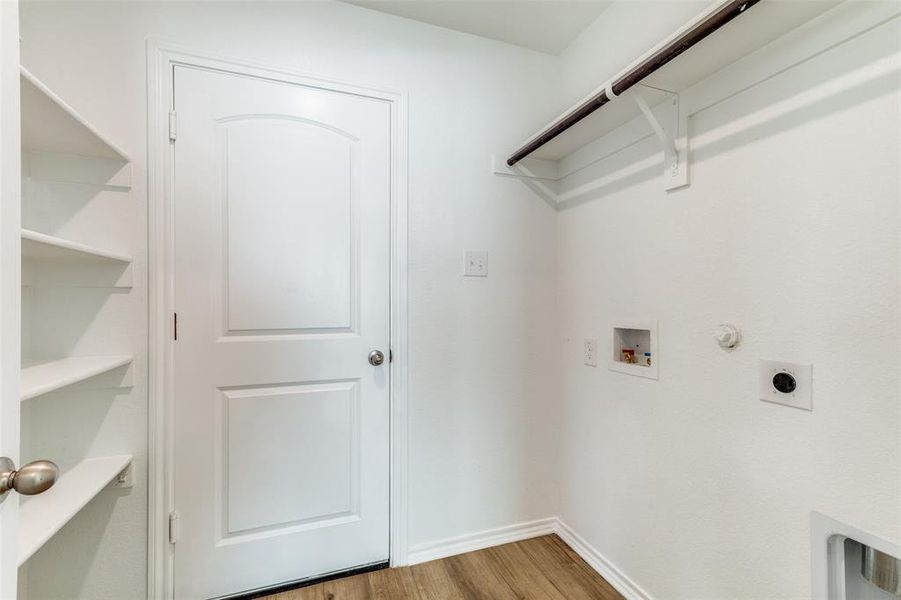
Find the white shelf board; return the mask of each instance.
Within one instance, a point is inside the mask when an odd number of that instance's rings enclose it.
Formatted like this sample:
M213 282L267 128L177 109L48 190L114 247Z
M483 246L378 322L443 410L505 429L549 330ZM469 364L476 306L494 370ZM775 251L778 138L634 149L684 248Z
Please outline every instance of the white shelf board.
M678 93L775 40L839 4L839 0L812 0L804 2L772 1L761 1L642 81L640 90L652 107L666 99L668 95L648 88L656 88ZM608 103L530 155L529 158L558 161L642 114L627 92ZM683 31L709 12L705 12L634 61L623 73L679 36ZM527 139L523 144L537 136L582 104L587 97L575 104ZM606 82L588 96L593 96L607 86ZM618 74L608 81L612 82L620 78Z
M133 457L129 455L85 459L63 475L51 489L22 503L19 513L19 565L23 564L116 477L122 471L131 463Z
M23 258L32 258L61 261L82 261L86 260L113 261L124 263L131 263L132 259L130 256L93 247L88 245L25 229L22 229L21 233Z
M115 189L126 190L131 187L131 164L119 159L39 151L24 149L22 155L23 176L30 180L94 185Z
M23 67L20 71L21 95L21 131L22 147L29 150L117 159L126 162L130 162L128 155L106 138L91 124L32 74Z
M560 135L527 157L553 161L560 161L585 146L608 134L642 114L638 104L627 93L612 100ZM633 88L641 93L652 108L669 99L672 94L641 85Z
M71 357L53 361L24 366L21 371L21 400L26 400L79 382L128 364L132 362L133 357L128 355L114 355L112 356L91 356Z

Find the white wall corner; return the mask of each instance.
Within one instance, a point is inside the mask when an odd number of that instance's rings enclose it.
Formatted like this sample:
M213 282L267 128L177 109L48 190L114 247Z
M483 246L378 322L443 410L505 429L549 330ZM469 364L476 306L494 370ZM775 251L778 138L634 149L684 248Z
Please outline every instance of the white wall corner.
M410 548L407 564L413 565L492 547L551 534L556 534L593 569L628 600L653 600L653 597L606 558L596 549L558 517L549 517L448 538L416 545Z
M505 544L550 534L557 532L558 519L554 516L481 531L411 546L408 555L408 564L412 565Z
M628 600L653 600L652 596L606 558L596 549L558 517L555 533L613 587Z

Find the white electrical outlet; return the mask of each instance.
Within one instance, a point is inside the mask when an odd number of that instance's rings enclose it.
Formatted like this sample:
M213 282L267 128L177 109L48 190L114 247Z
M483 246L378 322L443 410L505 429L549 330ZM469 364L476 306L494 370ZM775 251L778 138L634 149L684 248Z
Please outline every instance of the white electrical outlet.
M480 251L466 250L465 255L464 276L471 277L487 277L487 261L488 255L487 251Z
M761 360L759 367L759 394L762 401L780 404L805 410L812 411L812 365Z
M584 338L583 361L585 365L596 367L598 363L598 340L595 338Z

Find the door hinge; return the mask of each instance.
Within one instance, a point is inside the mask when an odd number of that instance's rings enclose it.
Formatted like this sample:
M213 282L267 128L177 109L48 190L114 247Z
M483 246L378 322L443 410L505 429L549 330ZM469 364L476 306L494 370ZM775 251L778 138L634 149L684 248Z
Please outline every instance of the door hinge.
M169 138L172 142L176 141L177 135L177 115L175 111L169 111Z
M169 544L175 544L177 540L178 536L178 513L175 511L171 511L169 515L168 533L169 539Z
M178 325L177 317L177 313L173 313L173 336L175 341L177 341Z

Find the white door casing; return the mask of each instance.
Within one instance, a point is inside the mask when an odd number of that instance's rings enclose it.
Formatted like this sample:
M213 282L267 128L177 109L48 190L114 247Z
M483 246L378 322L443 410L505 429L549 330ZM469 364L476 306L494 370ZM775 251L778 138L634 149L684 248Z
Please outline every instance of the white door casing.
M177 140L174 147L174 303L178 318L178 340L173 344L174 404L173 505L178 514L178 538L174 551L175 598L213 597L267 586L388 559L389 532L389 368L370 366L366 357L373 348L389 352L391 108L387 101L342 92L178 65L174 70Z
M20 166L20 115L18 2L0 2L0 456L10 457L18 466L19 457L20 401L20 303L21 299L20 216L21 205ZM18 541L18 494L13 491L0 500L0 598L15 598L17 591Z

